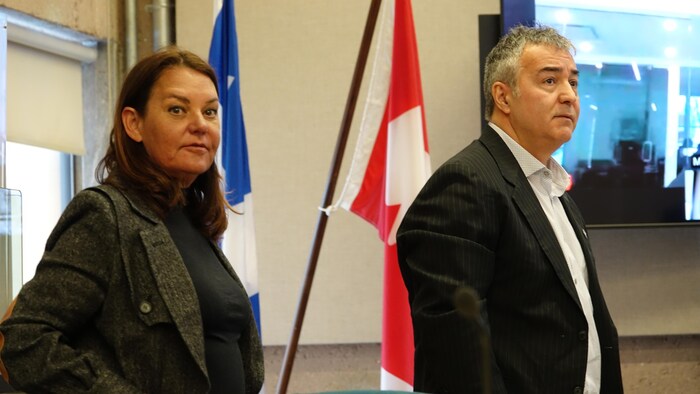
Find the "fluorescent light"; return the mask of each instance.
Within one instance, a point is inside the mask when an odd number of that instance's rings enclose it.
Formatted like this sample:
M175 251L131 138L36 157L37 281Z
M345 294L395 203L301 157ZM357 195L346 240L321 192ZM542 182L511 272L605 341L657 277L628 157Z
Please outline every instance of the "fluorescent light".
M566 9L560 9L555 12L555 20L559 23L564 25L568 24L571 20L571 13Z
M591 42L587 41L584 41L579 44L579 48L584 52L591 52L594 48L593 44Z
M662 1L654 0L638 0L634 1L624 0L537 0L537 5L586 9L596 9L608 11L627 12L631 12L640 14L656 15L663 14L667 15L672 14L684 17L691 15L700 15L700 2L689 0L666 0Z
M677 24L675 20L670 19L666 19L663 23L663 26L665 30L670 32L676 30L677 26Z
M631 65L635 78L637 81L641 81L641 77L640 72L638 66L636 62L632 62Z
M592 104L588 107L594 111L597 111L598 110L598 106Z

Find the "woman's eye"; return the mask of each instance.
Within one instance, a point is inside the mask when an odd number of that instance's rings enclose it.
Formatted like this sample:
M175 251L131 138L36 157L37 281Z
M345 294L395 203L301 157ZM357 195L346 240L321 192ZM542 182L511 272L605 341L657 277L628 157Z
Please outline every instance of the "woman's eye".
M168 111L173 114L178 115L183 113L184 111L183 107L175 106L174 107L170 107Z
M217 116L218 112L218 109L208 109L204 111L204 112L206 116L213 117Z

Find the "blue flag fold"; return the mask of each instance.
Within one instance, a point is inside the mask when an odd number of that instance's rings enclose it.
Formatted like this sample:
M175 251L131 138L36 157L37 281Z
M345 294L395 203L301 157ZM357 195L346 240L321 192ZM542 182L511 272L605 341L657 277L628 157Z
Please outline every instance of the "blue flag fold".
M245 128L240 95L238 48L233 0L224 0L215 22L209 54L209 63L216 70L221 107L221 130L222 134L221 153L221 165L226 187L227 200L241 215L229 215L229 226L224 236L222 248L245 287L251 301L256 322L260 332L260 312L257 273L257 263L253 216L250 172Z

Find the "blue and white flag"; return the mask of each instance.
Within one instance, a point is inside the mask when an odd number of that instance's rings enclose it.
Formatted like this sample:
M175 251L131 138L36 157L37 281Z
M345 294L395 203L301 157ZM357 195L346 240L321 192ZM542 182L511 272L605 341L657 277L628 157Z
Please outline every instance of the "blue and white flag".
M240 215L229 213L229 224L222 243L222 249L243 283L250 298L256 323L260 333L260 315L256 247L253 214L253 205L245 128L243 118L240 94L238 50L233 0L224 0L215 22L209 54L209 62L215 70L218 78L222 126L222 144L221 165L223 169L228 201Z

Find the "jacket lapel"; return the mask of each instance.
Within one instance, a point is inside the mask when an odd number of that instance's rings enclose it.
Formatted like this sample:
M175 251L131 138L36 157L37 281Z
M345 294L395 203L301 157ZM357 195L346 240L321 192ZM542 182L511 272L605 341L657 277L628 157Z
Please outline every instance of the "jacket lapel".
M585 229L585 223L581 215L570 196L566 192L560 199L569 220L574 230L583 252L585 259L589 280L589 287L592 280L597 281L597 274L594 262L592 250L589 242L588 235Z
M170 313L172 319L188 349L202 372L206 376L206 371L201 314L198 297L190 276L178 250L162 220L147 207L145 203L135 196L123 194L135 212L154 225L139 232L146 251L147 258L161 296Z
M210 242L218 260L223 265L226 270L239 285L245 290L245 287L236 273L231 264L226 257L221 249L211 241Z
M160 293L183 340L202 371L206 374L202 325L199 303L194 286L184 263L164 224L160 223L152 230L145 230L141 232L141 237L147 252L149 262Z
M504 179L513 187L512 194L512 199L525 218L540 246L566 290L580 308L580 303L570 271L562 250L550 223L545 214L527 179L524 175L517 161L505 143L495 131L488 127L483 130L480 140L494 158Z

